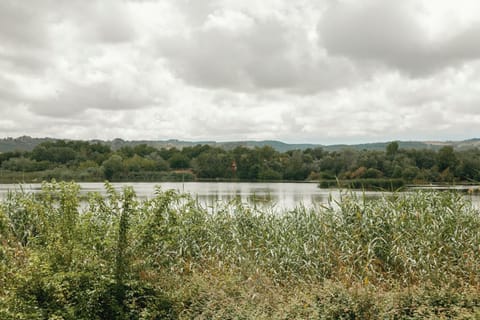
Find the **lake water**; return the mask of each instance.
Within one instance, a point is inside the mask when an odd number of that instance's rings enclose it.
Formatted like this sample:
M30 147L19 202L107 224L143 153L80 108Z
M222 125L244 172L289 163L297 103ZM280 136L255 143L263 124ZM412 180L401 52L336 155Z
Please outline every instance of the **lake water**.
M338 189L322 189L318 188L316 183L259 183L237 182L170 182L166 183L111 183L117 190L121 190L124 186L132 186L140 198L153 198L156 187L159 186L164 190L172 189L189 193L197 199L203 205L209 207L216 206L218 202L229 201L236 199L249 204L273 206L277 209L286 210L292 209L300 205L311 207L328 204L330 200L339 200L341 195L346 193ZM19 190L21 187L24 191L31 192L38 192L41 188L41 184L25 184L21 186L10 184L0 184L0 199L5 197L9 190ZM105 189L103 183L78 183L81 187L81 193L85 194L89 192L99 192L105 195ZM383 192L367 191L353 191L359 196L365 195L368 198L377 198L382 196ZM466 195L464 196L470 198L475 206L480 207L480 195Z

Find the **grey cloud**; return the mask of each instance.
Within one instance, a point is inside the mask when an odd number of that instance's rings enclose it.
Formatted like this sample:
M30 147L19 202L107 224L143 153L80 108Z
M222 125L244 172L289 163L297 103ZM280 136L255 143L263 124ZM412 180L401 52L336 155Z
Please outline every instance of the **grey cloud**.
M260 89L283 89L300 92L326 90L351 83L357 79L356 70L347 59L336 57L326 59L320 56L320 52L310 52L306 34L290 27L275 19L264 20L251 17L253 25L245 30L230 30L218 28L195 30L192 36L188 38L173 37L168 39L163 38L159 40L160 53L167 58L176 74L188 82L196 86L212 88L226 88L243 91L250 91Z
M121 110L136 109L145 107L152 102L149 98L141 95L137 95L127 94L119 90L104 82L87 85L81 85L73 83L68 83L64 88L59 90L55 96L48 99L36 100L30 101L30 109L34 114L63 118L61 117L80 115L86 110L90 109L111 110Z
M6 44L15 44L21 46L31 47L34 46L36 47L45 45L48 37L47 22L48 13L44 12L42 5L43 1L34 2L33 3L20 1L6 0L4 1L0 1L0 39L4 45Z
M42 49L23 49L17 48L14 50L7 50L3 53L0 52L0 61L4 61L3 70L4 72L20 74L39 74L43 72L51 64L52 60L47 51Z
M102 44L127 42L134 41L137 36L134 24L130 16L126 6L126 2L121 1L103 0L93 0L89 1L73 0L66 2L60 2L56 11L56 23L67 22L74 25L79 32L79 40L90 43L98 43Z
M480 36L480 24L476 25L465 31L460 31L452 37L433 41L429 38L427 31L423 28L418 17L420 7L418 2L412 1L391 1L374 0L363 3L348 4L337 2L326 11L319 24L320 43L326 48L330 55L338 55L348 57L360 63L364 60L368 60L396 68L412 75L426 75L453 64L480 58L480 48L476 43Z
M118 15L111 15L112 13L107 11L103 13L101 18L100 18L94 22L86 29L90 30L86 36L86 40L92 40L96 41L100 43L119 43L130 42L134 40L136 36L136 32L132 23L126 19L122 20L118 19Z
M4 62L5 71L18 72L37 73L43 70L48 66L49 58L47 52L51 43L51 39L49 31L49 25L51 17L45 6L46 2L41 0L29 3L21 1L0 1L0 62Z
M131 20L125 8L118 4L116 4L109 6L99 2L94 8L80 16L77 22L81 28L84 28L84 21L89 20L90 22L86 28L89 32L89 37L97 40L102 43L116 43L133 41L135 39L136 35L134 24Z
M251 119L246 119L242 117L237 118L231 117L226 118L218 117L209 117L205 119L191 119L190 125L192 126L193 134L208 137L206 136L212 135L218 137L222 137L222 141L232 136L250 135L258 133L265 124L257 124L252 123Z
M228 87L247 88L251 87L256 83L261 83L267 86L274 87L277 80L273 76L268 74L273 72L278 73L279 69L276 63L285 59L280 55L284 52L287 43L283 26L275 21L257 21L251 31L247 29L246 34L217 28L205 30L197 30L191 38L186 39L172 38L167 40L161 39L160 46L162 51L173 63L174 70L183 78L196 85L211 87ZM255 63L260 61L264 64L256 67Z
M15 83L1 75L0 76L0 102L2 102L5 104L10 104L15 103L18 99L20 95L19 94L19 89Z
M204 23L209 14L219 7L216 0L204 0L200 1L196 0L177 0L173 3L183 12L184 12L187 17L189 22L195 26L199 26Z
M471 60L476 60L480 59L480 47L478 44L480 37L480 22L476 23L466 30L457 34L453 37L444 42L437 50L437 56L446 60L466 61Z
M124 2L107 0L86 2L78 0L65 1L47 0L38 0L30 2L7 0L0 2L0 60L3 64L2 68L4 72L41 74L47 69L52 67L60 59L65 59L64 52L57 49L68 51L73 43L86 47L97 44L108 44L134 41L136 37L135 27ZM72 26L77 30L72 34L66 34L62 28L64 23ZM64 40L72 42L63 47Z

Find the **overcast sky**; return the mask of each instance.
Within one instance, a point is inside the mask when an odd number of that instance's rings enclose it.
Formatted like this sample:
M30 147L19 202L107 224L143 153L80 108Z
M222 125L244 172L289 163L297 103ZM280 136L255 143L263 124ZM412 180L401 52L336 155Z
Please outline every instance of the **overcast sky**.
M32 1L0 0L0 137L25 135L75 139L153 139L214 140L218 141L275 139L287 142L306 142L326 144L403 140L458 140L480 136L480 1L476 0L185 0L117 0L38 0Z

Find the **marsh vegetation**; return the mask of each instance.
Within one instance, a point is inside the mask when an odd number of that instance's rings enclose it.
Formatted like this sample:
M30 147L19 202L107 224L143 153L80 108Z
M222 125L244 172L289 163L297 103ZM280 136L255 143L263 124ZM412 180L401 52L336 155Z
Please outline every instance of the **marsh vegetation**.
M205 208L188 195L171 190L157 189L154 197L140 200L130 187L120 192L107 183L107 196L89 193L86 206L80 206L78 183L44 183L41 193L13 192L0 205L0 318L5 319L246 319L400 319L450 318L467 319L480 317L480 213L459 194L448 192L419 192L391 195L368 201L347 191L338 202L315 209L300 207L280 214L234 201L216 207L214 212Z

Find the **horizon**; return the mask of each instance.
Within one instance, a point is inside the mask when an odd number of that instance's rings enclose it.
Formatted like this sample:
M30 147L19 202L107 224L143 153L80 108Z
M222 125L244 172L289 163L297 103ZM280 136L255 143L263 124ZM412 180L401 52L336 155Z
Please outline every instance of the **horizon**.
M343 142L345 143L331 143L331 144L311 142L290 142L277 139L267 139L257 140L253 139L243 140L190 140L186 140L174 138L160 139L126 139L118 137L111 139L91 138L93 139L78 139L62 138L49 136L41 137L37 137L23 134L25 135L14 137L9 136L1 138L0 139L5 140L11 139L16 140L23 138L40 139L65 140L76 141L100 141L111 142L117 140L128 142L138 142L142 141L149 142L166 142L173 141L189 143L195 143L199 144L204 143L231 143L252 142L256 143L267 142L275 142L290 145L309 145L326 146L345 145L382 144L386 144L391 142L408 143L412 143L417 142L429 144L442 143L456 143L460 142L480 140L480 137L471 137L466 139L456 140L451 139L445 140L393 140L373 141L353 143Z

